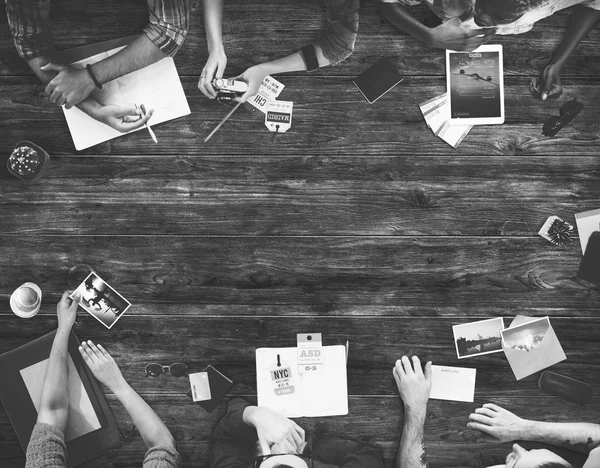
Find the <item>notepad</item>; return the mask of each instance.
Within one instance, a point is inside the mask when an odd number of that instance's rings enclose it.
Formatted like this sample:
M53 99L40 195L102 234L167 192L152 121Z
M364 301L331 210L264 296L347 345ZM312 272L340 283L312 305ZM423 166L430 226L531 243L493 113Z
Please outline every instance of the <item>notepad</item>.
M468 402L473 402L474 398L476 375L476 369L470 368L453 367L432 365L432 385L430 398L433 399Z
M298 368L298 355L297 348L260 348L256 350L257 388L259 406L265 406L288 417L311 417L344 415L348 414L348 401L346 359L346 347L342 345L322 347L324 358L324 367L322 372L300 374ZM277 377L282 377L278 381L291 385L277 389ZM284 391L293 386L292 392ZM281 366L277 367L278 355ZM289 374L282 371L289 370Z
M190 109L173 60L170 56L160 61L104 84L101 89L95 89L91 95L103 105L115 104L124 107L130 107L136 104L144 104L146 109L153 109L154 113L147 124L152 126L190 114ZM76 107L67 110L63 105L63 110L76 150L82 150L121 136L124 134L109 126L94 119ZM87 65L99 62L119 52L125 45L107 50L70 63L77 68L83 68ZM141 130L148 131L143 127L132 132ZM159 137L160 127L155 131ZM68 59L68 51L64 56Z
M403 77L388 59L383 59L373 65L353 80L353 82L368 102L372 104L388 92L403 80Z

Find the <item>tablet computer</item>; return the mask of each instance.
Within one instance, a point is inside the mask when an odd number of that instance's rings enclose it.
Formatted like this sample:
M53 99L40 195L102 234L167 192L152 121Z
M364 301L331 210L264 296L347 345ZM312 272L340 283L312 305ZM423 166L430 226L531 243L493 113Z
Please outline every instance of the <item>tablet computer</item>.
M448 114L448 121L450 125L477 125L500 124L504 123L503 61L502 45L483 45L471 52L459 52L446 50L446 68L447 88L449 99Z

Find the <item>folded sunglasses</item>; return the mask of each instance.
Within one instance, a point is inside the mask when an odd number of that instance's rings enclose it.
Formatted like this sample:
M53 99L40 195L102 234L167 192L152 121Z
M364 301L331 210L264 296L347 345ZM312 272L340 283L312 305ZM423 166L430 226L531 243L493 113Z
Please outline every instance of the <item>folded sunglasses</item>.
M544 136L553 137L566 125L572 121L581 111L584 107L584 104L579 102L575 99L569 101L562 106L559 111L560 115L559 117L553 116L548 117L544 123L542 132Z

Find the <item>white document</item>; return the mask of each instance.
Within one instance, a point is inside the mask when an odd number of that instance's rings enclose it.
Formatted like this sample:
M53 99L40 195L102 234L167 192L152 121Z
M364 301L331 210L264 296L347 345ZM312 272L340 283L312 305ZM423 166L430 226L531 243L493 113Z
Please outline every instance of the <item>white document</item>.
M70 356L68 358L68 374L69 406L67 426L65 434L65 441L68 442L89 433L102 428L88 395ZM48 362L48 358L21 370L20 372L36 410L39 412L43 382Z
M147 111L153 108L154 112L148 124L152 126L190 114L189 106L180 80L172 58L168 57L153 64L104 84L101 90L97 89L91 95L103 105L112 104L127 107L144 104ZM92 118L76 107L67 110L63 105L63 109L76 150L82 150L123 135L122 133ZM74 67L83 68L88 64L96 63L116 53L124 47L121 47L72 63ZM143 127L134 131L142 130L148 134L147 128Z
M348 401L346 355L346 347L342 345L322 347L325 364L322 372L300 374L298 370L298 361L297 348L260 348L256 350L257 389L259 406L265 406L288 417L313 417L343 415L348 414ZM292 374L291 378L294 389L293 393L282 392L278 395L275 391L271 371L277 368L277 355L279 355L281 362L285 362Z
M576 214L575 217L582 251L585 255L585 250L587 246L587 243L591 234L596 231L600 231L600 209L594 210Z
M474 398L476 375L476 369L472 368L453 367L432 365L432 385L430 398L433 399L468 402L473 402Z

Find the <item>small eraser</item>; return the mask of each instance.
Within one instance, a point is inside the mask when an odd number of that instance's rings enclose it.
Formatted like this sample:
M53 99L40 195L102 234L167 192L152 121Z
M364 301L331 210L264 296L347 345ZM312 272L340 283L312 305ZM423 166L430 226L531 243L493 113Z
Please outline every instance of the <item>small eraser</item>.
M211 393L210 389L208 373L206 372L197 372L189 375L191 390L192 394L192 398L194 402L211 400Z

